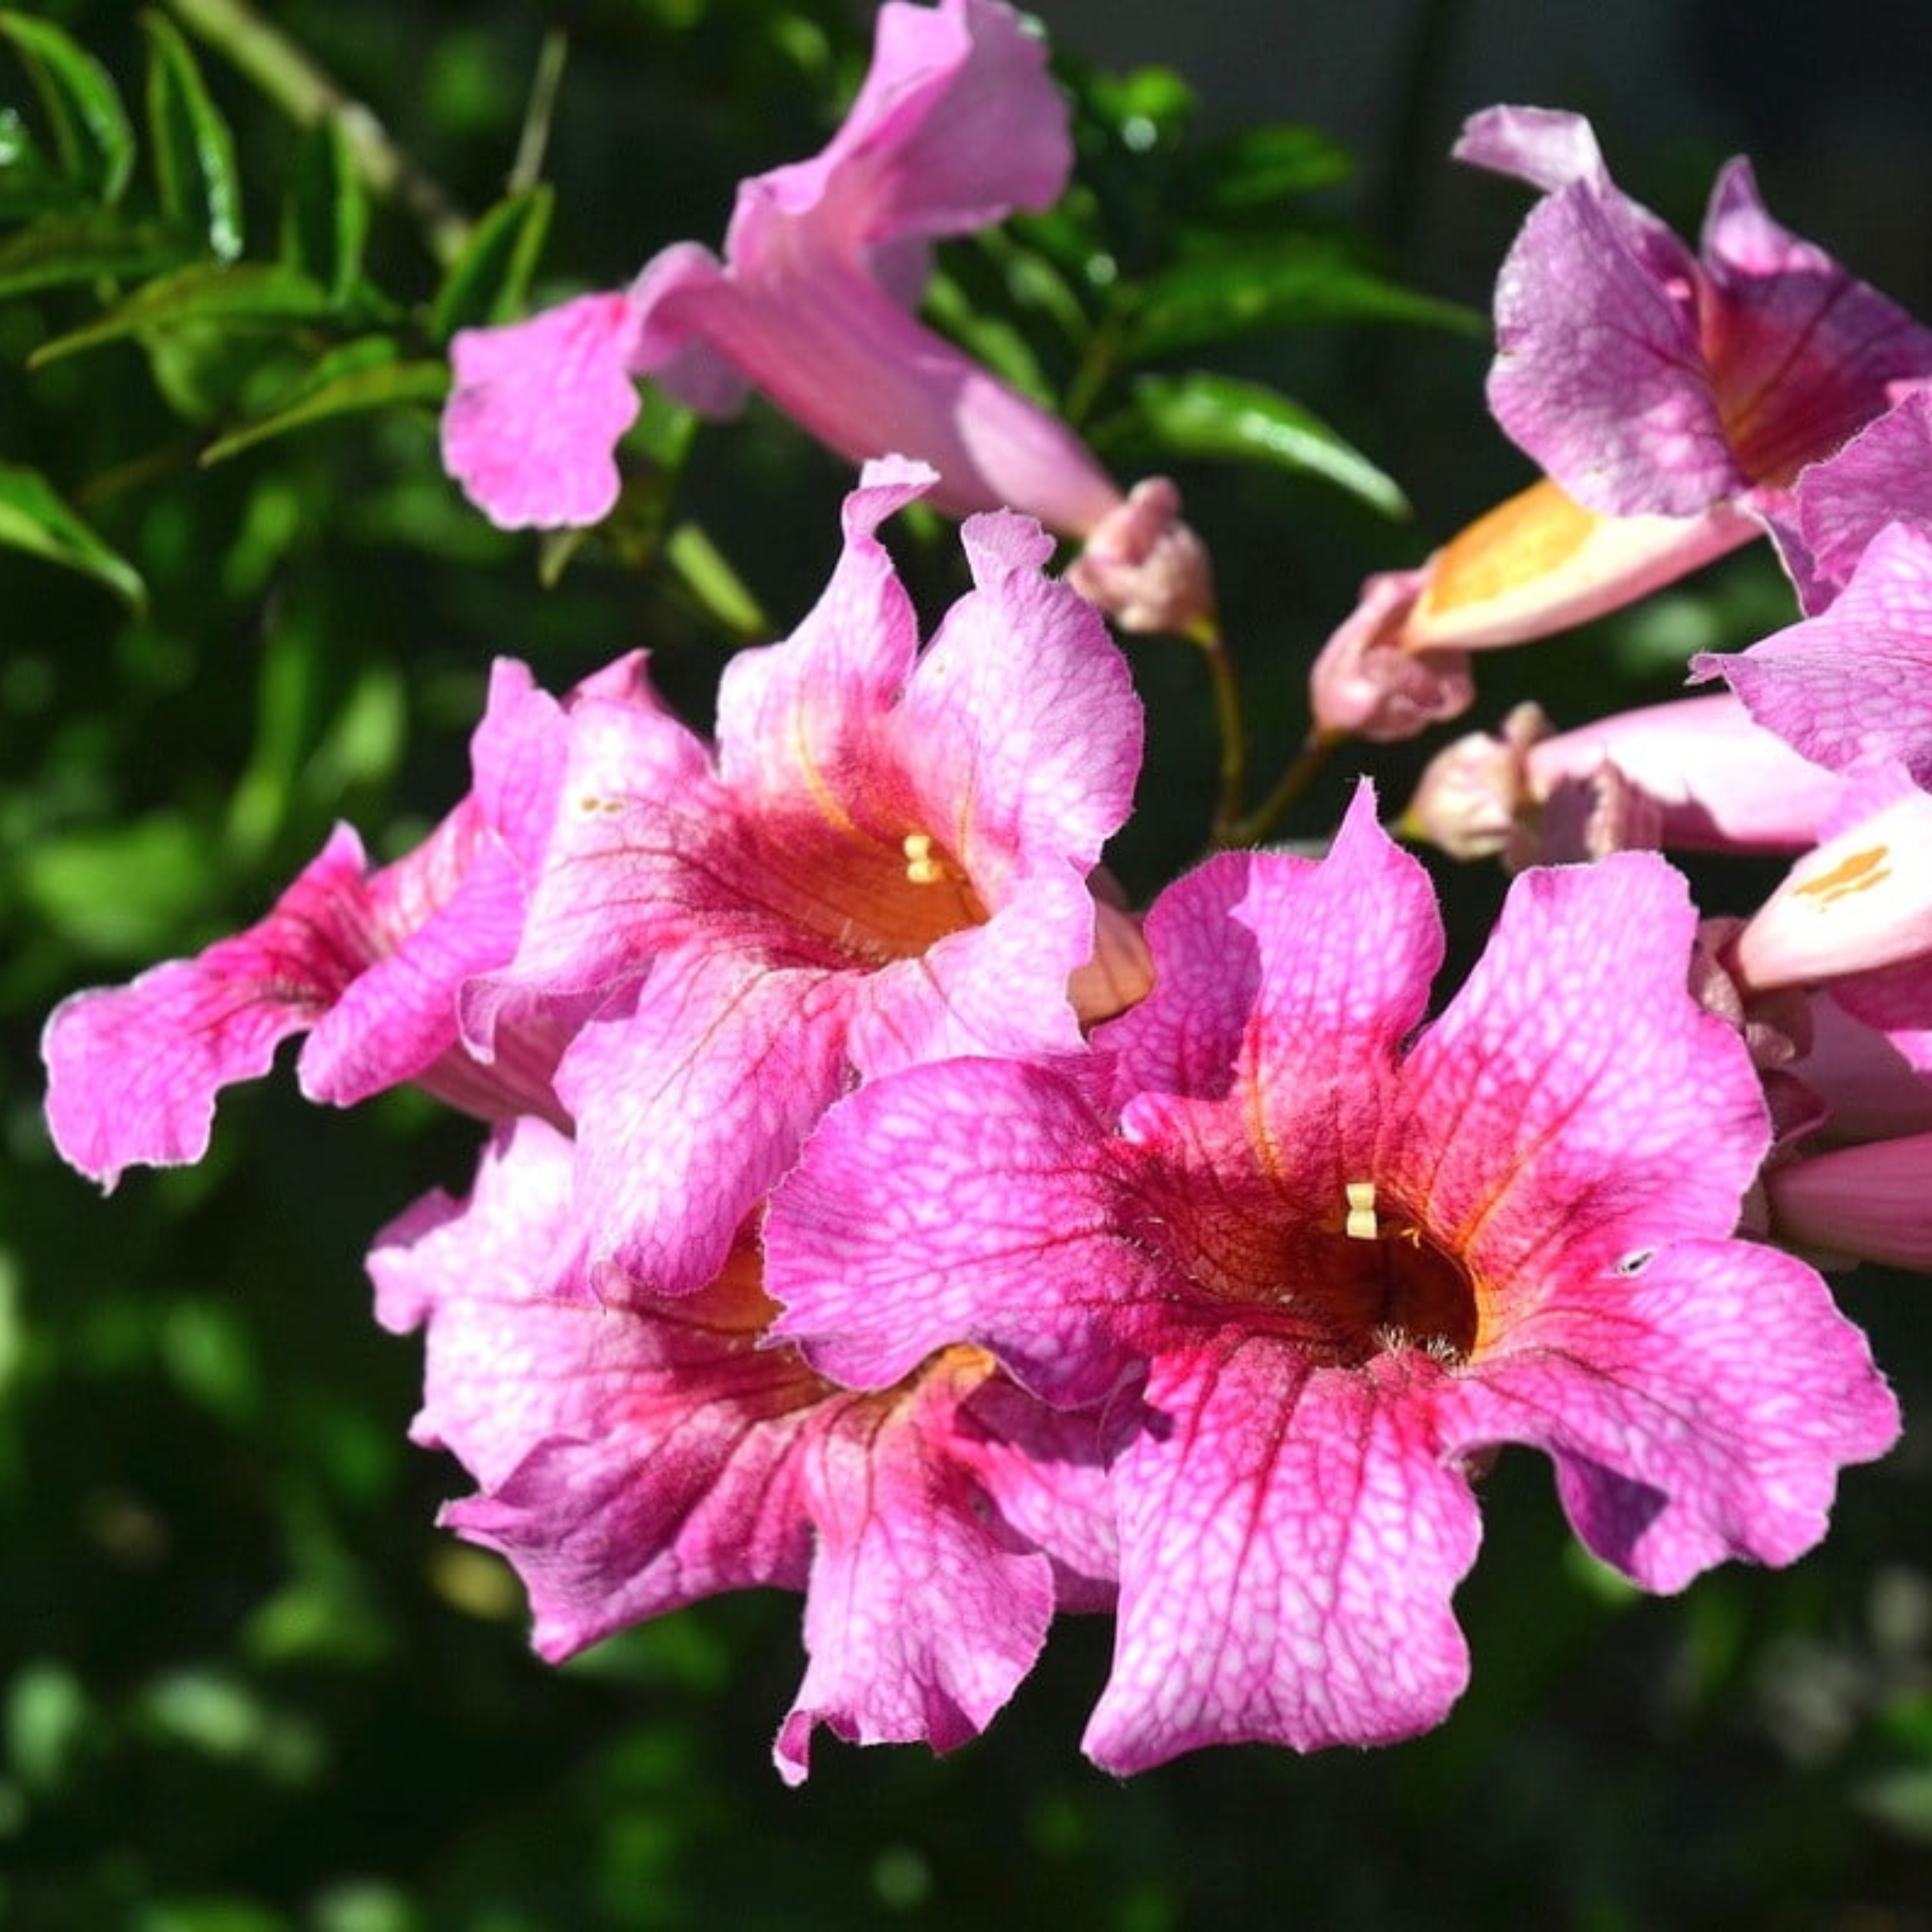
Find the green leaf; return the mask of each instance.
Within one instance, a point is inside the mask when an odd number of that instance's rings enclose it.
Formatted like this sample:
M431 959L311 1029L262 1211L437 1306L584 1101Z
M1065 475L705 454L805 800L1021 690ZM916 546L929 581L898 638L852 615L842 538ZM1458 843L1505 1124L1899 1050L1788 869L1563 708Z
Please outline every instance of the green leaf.
M1197 372L1178 377L1144 377L1132 384L1133 416L1162 458L1226 458L1268 463L1288 470L1321 476L1391 518L1406 517L1410 508L1400 487L1386 473L1305 406L1261 384ZM1120 434L1117 420L1104 434Z
M1211 218L1258 211L1278 218L1282 202L1291 197L1343 182L1353 172L1348 150L1317 129L1278 123L1244 131L1184 159L1179 194L1184 210Z
M346 302L357 284L369 223L368 201L338 120L332 116L317 123L308 134L298 152L283 212L281 250L284 261L323 286L338 303Z
M335 307L327 291L297 271L278 265L237 265L201 262L154 279L94 321L42 344L28 360L35 367L109 342L167 327L189 324L215 324L230 327L256 327L318 320L333 315Z
M137 611L146 608L146 589L138 572L100 538L38 471L18 466L0 464L0 544L25 551L94 579L111 590Z
M442 344L464 327L498 324L516 319L521 314L550 218L554 196L548 184L540 184L500 200L476 221L465 248L446 275L432 303L429 324L435 340Z
M48 118L61 168L66 176L94 200L111 204L124 192L131 174L136 152L134 130L116 85L103 65L62 30L46 22L9 10L0 11L0 34L12 42L32 80Z
M442 361L399 360L393 340L377 336L350 344L324 356L286 389L278 393L262 412L245 421L212 443L200 457L204 465L218 463L272 438L341 416L406 405L440 404L448 391L449 370Z
M47 214L0 242L0 298L41 288L147 276L177 266L187 259L176 233L153 222L104 209L80 213Z
M244 242L240 194L232 131L212 100L192 50L178 28L159 14L143 14L141 24L149 39L147 104L159 200L165 217L204 239L218 260L231 262L241 255Z
M1354 262L1346 247L1324 238L1295 236L1268 247L1222 252L1186 260L1124 291L1125 314L1121 332L1124 360L1140 362L1282 328L1346 320L1370 320L1436 326L1468 333L1480 332L1487 321L1473 310L1403 288Z

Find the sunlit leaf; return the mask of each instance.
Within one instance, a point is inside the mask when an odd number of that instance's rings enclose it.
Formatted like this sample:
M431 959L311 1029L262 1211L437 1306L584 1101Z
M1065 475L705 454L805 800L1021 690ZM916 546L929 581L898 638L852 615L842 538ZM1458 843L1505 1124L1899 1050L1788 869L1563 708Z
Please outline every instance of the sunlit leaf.
M448 271L431 304L430 331L439 343L446 341L461 328L502 323L521 314L550 218L554 196L548 184L541 184L499 201L476 223L464 251Z
M149 40L147 103L158 197L165 216L202 238L218 260L230 262L240 256L243 245L242 204L232 133L214 102L190 45L172 22L158 14L147 13L141 20Z
M88 577L108 587L136 610L145 608L147 591L137 570L100 538L40 472L20 466L0 464L0 544L29 553Z
M239 327L318 320L333 314L335 306L327 290L294 269L278 265L223 265L202 262L152 280L95 320L43 344L29 360L35 365L155 329L187 324L214 324Z
M317 123L306 135L298 152L283 210L282 253L285 262L322 286L338 302L346 301L359 277L369 221L368 201L339 122L332 117Z
M94 200L112 203L123 193L133 170L136 149L133 128L114 82L100 63L56 26L12 10L0 10L0 34L11 41L33 81L47 116L61 169Z
M1196 373L1176 377L1144 377L1132 384L1133 412L1161 458L1228 458L1259 462L1325 478L1390 518L1406 517L1410 508L1400 488L1389 476L1306 407L1263 385L1214 374Z
M1467 308L1406 289L1351 260L1348 249L1324 238L1296 236L1264 248L1232 250L1183 262L1143 281L1127 296L1122 332L1125 358L1136 362L1287 327L1348 320L1420 324L1474 334L1486 326L1485 320Z
M322 358L287 389L278 394L263 412L230 430L208 446L200 459L206 464L219 462L270 439L346 415L418 404L439 404L447 394L450 371L442 362L398 359L396 346L389 338L370 338L344 346Z

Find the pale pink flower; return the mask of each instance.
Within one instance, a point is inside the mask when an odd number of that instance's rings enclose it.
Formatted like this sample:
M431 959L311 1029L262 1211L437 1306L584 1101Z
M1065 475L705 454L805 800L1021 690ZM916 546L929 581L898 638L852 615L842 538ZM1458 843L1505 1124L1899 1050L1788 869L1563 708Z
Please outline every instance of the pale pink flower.
M1126 818L1142 750L1142 717L1126 663L1093 608L1040 571L1052 545L1035 524L1003 513L969 520L962 536L974 581L922 652L915 614L875 530L886 516L922 491L929 472L876 464L846 503L844 553L821 602L788 641L735 657L721 684L715 746L667 715L616 704L584 704L571 716L564 805L514 961L465 993L466 1036L478 1054L530 1012L599 1006L560 1066L557 1090L578 1126L580 1196L595 1262L664 1293L693 1288L713 1278L747 1213L788 1166L818 1116L850 1083L925 1058L1076 1048L1083 1024L1131 995L1140 968L1138 934L1117 910L1099 914L1089 880L1105 842Z
M1164 480L1126 500L1072 430L909 314L924 285L930 242L996 224L1014 208L1044 209L1063 190L1072 160L1066 106L1046 70L1045 47L997 0L944 0L932 8L890 0L879 10L873 64L842 127L821 154L742 183L721 260L695 242L676 243L652 258L626 292L586 296L518 326L463 332L452 345L456 384L442 421L445 465L491 519L506 527L589 524L609 512L620 487L614 448L638 410L633 378L650 376L691 406L714 415L734 408L748 384L830 447L856 462L896 453L931 464L938 473L933 501L956 515L1004 506L1024 511L1060 534L1094 540L1081 584L1128 628L1184 630L1211 612L1214 594L1204 550L1180 518L1178 494Z
M564 734L564 707L536 688L524 666L502 660L493 671L487 712L472 742L473 789L420 846L390 865L371 869L355 831L340 826L261 922L194 957L156 966L125 987L75 994L52 1013L42 1042L49 1076L46 1114L56 1144L68 1162L110 1188L126 1166L191 1163L206 1152L218 1090L266 1072L282 1040L306 1033L296 1071L309 1098L344 1106L407 1080L486 1118L520 1110L557 1111L549 1082L564 1036L548 1022L508 1032L487 1068L464 1052L458 1037L456 992L470 975L506 964L517 950L526 892L555 814ZM577 693L621 710L638 708L638 661L624 659Z
M1302 1748L1406 1736L1437 1721L1463 1686L1468 1658L1449 1600L1479 1540L1472 1474L1508 1442L1548 1453L1566 1513L1589 1548L1650 1589L1673 1590L1724 1557L1788 1562L1821 1536L1839 1466L1880 1454L1897 1434L1897 1411L1857 1334L1808 1265L1732 1234L1768 1138L1760 1085L1742 1042L1686 991L1694 916L1680 878L1648 854L1521 875L1474 973L1432 1024L1422 1022L1444 942L1426 876L1379 832L1365 790L1323 863L1265 854L1224 854L1169 889L1148 915L1156 984L1147 1000L1096 1033L1089 1059L932 1064L862 1088L826 1118L768 1214L767 1288L787 1310L778 1326L825 1374L854 1387L886 1387L948 1343L983 1347L1042 1400L1102 1419L1120 1526L1118 1629L1114 1668L1084 1741L1103 1768L1128 1772L1205 1744L1260 1738Z
M526 1120L493 1140L468 1203L428 1196L379 1237L369 1260L386 1327L427 1329L425 1400L411 1432L418 1442L452 1450L480 1485L442 1516L465 1538L505 1554L529 1590L538 1652L557 1661L619 1629L720 1592L766 1584L804 1592L807 1672L774 1752L787 1782L802 1780L818 1724L856 1743L922 1740L943 1752L979 1733L1034 1664L1054 1608L1103 1606L1111 1596L1111 1526L1091 1422L1058 1414L1020 1394L978 1351L946 1350L886 1392L858 1394L830 1384L790 1349L762 1346L770 1314L752 1240L736 1242L716 1280L675 1303L630 1295L598 1304L573 1298L571 1146L545 1123Z
M1402 818L1403 829L1463 858L1502 853L1511 865L1581 860L1630 848L1748 853L1799 852L1813 844L1842 801L1846 782L1798 754L1783 739L1754 721L1737 698L1725 694L1640 708L1557 734L1535 706L1518 707L1499 734L1474 734L1448 746L1430 762Z

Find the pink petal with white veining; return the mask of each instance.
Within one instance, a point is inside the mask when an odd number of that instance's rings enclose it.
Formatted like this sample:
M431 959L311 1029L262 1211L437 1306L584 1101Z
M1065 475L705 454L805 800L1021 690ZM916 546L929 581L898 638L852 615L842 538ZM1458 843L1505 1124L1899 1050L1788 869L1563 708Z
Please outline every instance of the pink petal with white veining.
M578 1209L596 1281L610 1268L625 1280L660 1295L687 1294L715 1276L746 1216L792 1164L807 1132L844 1084L847 986L838 976L802 969L774 970L756 959L692 944L664 956L641 988L634 1010L587 1023L566 1054L557 1073L558 1093L578 1123Z
M1932 526L1932 394L1922 389L1907 394L1830 456L1802 471L1796 482L1795 525L1773 529L1808 616L1826 609L1852 578L1869 543L1894 521Z
M1743 1240L1688 1240L1664 1250L1634 1273L1588 1279L1567 1268L1501 1349L1446 1385L1435 1405L1443 1448L1471 1454L1502 1442L1532 1444L1552 1455L1565 1510L1578 1533L1596 1553L1652 1590L1676 1591L1709 1565L1735 1556L1774 1564L1790 1562L1822 1537L1839 1468L1881 1455L1898 1436L1898 1408L1872 1364L1864 1338L1838 1312L1816 1272L1787 1255Z
M1491 1322L1507 1326L1555 1276L1606 1269L1630 1252L1684 1237L1728 1232L1769 1138L1761 1092L1734 1032L1690 997L1687 968L1696 916L1681 875L1651 854L1619 854L1587 867L1536 868L1516 879L1480 960L1442 1016L1423 1033L1403 1066L1399 1105L1384 1122L1377 1174L1493 1286Z
M1690 660L1693 676L1723 676L1756 721L1818 765L1844 773L1890 760L1904 766L1919 788L1932 790L1932 530L1892 523L1871 538L1843 591L1823 612L1779 631L1738 654L1700 653Z
M1144 1401L1154 1420L1129 1438L1114 1468L1120 1518L1121 1582L1114 1665L1082 1742L1101 1768L1127 1774L1204 1745L1259 1739L1307 1750L1339 1743L1373 1744L1412 1735L1439 1721L1467 1681L1467 1650L1450 1609L1451 1592L1474 1558L1480 1529L1466 1478L1438 1454L1428 1425L1428 1399L1444 1372L1420 1354L1388 1360L1372 1376L1310 1366L1273 1336L1203 1324L1191 1337L1178 1319L1149 1378Z
M773 1331L795 1342L821 1372L850 1386L884 1388L949 1342L986 1346L1029 1389L1056 1403L1076 1405L1104 1398L1132 1373L1134 1358L1112 1337L1117 1309L1164 1292L1160 1264L1124 1236L1114 1215L1116 1180L1100 1144L1107 1130L1081 1077L1068 1069L971 1058L927 1064L861 1088L822 1120L798 1166L775 1193L765 1224L767 1289L785 1308Z
M1048 1561L983 1513L972 1478L950 1453L955 1409L979 1372L951 1375L943 1364L891 1408L856 1398L800 1442L799 1480L818 1534L804 1618L808 1669L774 1748L780 1775L794 1785L807 1775L812 1732L818 1723L856 1744L923 1741L944 1753L975 1737L1004 1705L1040 1654L1054 1608L1054 1575Z
M155 966L124 987L79 992L63 1002L48 1019L41 1043L49 1079L46 1114L56 1146L70 1163L111 1189L127 1166L192 1163L206 1153L219 1089L266 1072L280 1041L314 1024L376 955L360 840L341 826L260 922L189 959Z

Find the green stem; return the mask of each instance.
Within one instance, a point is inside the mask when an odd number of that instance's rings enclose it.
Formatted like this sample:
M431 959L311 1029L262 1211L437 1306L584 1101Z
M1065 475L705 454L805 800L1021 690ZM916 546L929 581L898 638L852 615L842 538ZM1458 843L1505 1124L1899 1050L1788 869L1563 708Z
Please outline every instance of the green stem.
M1238 842L1228 835L1240 824L1246 780L1246 736L1238 676L1215 619L1204 618L1186 634L1204 655L1208 670L1220 745L1218 796L1212 823L1212 836L1216 844Z
M228 60L298 124L305 128L333 116L341 129L358 175L374 194L400 202L418 221L434 258L446 268L455 260L469 236L470 223L442 188L401 149L368 106L354 100L308 55L244 0L164 0L183 26Z
M560 28L547 29L542 42L516 154L506 185L508 193L516 194L534 187L541 178L568 50L568 35Z
M1246 817L1216 827L1215 842L1223 848L1256 844L1269 836L1289 809L1301 798L1336 748L1347 740L1347 734L1312 732L1262 803Z

